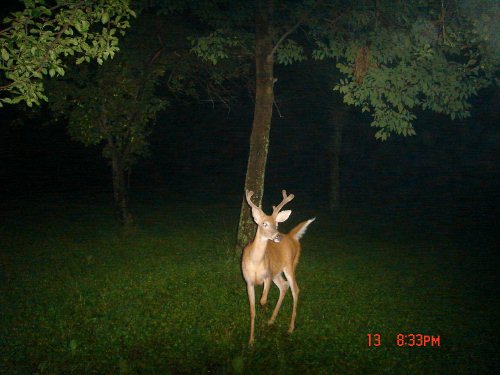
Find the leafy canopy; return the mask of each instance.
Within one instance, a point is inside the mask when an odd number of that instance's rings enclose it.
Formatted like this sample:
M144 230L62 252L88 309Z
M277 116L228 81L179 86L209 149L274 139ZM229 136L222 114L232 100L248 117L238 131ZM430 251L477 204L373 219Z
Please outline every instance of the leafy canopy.
M47 100L43 85L43 76L64 76L69 58L75 59L77 64L94 60L101 64L108 58L112 58L119 49L117 33L122 35L129 26L129 20L136 15L129 5L129 0L57 0L49 3L43 0L23 0L24 9L13 13L4 19L0 31L0 104L25 102L28 106L37 105L43 100Z

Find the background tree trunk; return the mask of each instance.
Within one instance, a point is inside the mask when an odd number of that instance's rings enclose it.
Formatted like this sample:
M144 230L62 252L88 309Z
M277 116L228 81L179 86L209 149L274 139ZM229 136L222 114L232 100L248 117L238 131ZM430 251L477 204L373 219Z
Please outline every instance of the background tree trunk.
M330 183L329 204L330 212L340 207L340 159L342 140L342 130L345 117L343 113L338 110L330 110L330 119L333 130L332 131L330 141Z
M129 226L133 223L133 219L131 214L129 210L128 187L125 168L123 161L119 154L116 152L112 152L112 168L113 190L115 203L118 209L119 216L121 221L125 226Z
M264 189L265 170L268 153L269 139L274 97L273 88L274 81L273 70L273 45L271 35L271 25L272 1L266 0L257 0L255 14L256 35L256 92L254 116L250 141L250 146L245 183L245 190L252 190L255 194L253 200L257 205L261 205ZM238 253L254 237L256 228L251 215L251 211L243 196L239 222L237 241L237 249Z

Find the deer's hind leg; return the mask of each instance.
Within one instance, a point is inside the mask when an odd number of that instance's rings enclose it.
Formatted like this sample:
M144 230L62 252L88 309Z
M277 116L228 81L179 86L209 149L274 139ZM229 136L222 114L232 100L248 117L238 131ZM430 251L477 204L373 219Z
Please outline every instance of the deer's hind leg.
M261 306L263 306L266 304L269 291L271 282L271 277L264 279L264 285L262 295L260 301Z
M291 333L294 331L295 325L296 313L299 295L300 290L296 281L294 272L288 272L290 271L285 269L284 272L287 279L290 285L291 290L293 299L293 308L292 315L288 332Z
M273 282L276 284L280 291L280 294L277 302L271 317L269 321L268 320L268 324L273 324L276 317L280 309L283 300L287 290L289 286L289 284L283 277L281 273L280 273L273 278Z

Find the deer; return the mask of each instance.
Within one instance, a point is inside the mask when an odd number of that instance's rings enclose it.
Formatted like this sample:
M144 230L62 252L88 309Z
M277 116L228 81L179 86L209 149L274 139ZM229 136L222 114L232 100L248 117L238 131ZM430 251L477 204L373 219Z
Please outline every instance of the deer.
M279 205L273 207L273 212L269 216L264 213L261 208L254 204L251 199L255 192L246 190L246 200L251 208L253 219L257 225L257 230L254 239L244 248L242 256L242 271L247 287L250 311L250 332L249 345L253 346L254 340L255 310L255 285L264 285L260 303L263 308L266 304L271 281L279 288L279 297L268 324L273 324L279 311L287 290L291 288L293 300L293 309L288 332L292 333L295 328L296 313L299 294L299 289L296 279L295 272L301 252L301 246L299 241L315 218L300 223L287 234L279 233L278 224L287 220L291 214L291 210L280 211L285 205L295 198L293 194L287 195L286 190L282 190L283 200Z

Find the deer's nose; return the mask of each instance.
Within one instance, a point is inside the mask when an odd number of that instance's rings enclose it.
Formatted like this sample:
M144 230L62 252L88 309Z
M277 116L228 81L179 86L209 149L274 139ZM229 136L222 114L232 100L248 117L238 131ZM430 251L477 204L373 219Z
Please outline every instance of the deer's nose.
M275 243L279 243L280 242L282 238L281 234L278 233L274 238L273 240Z

